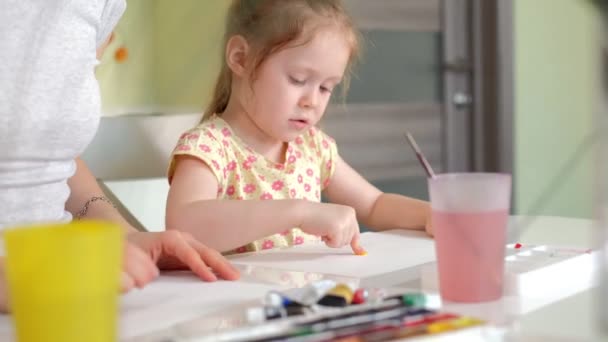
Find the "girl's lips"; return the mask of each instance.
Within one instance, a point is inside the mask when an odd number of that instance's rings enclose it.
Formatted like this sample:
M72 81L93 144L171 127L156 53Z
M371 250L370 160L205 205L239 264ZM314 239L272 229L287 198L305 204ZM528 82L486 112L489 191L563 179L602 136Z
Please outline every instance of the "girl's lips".
M299 130L302 129L306 128L308 125L308 121L304 119L290 119L289 121L289 125Z

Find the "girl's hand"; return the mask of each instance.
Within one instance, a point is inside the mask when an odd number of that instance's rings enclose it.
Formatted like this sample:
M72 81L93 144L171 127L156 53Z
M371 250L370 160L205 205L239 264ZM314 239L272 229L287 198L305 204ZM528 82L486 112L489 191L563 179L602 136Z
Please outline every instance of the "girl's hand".
M359 245L359 227L356 216L355 210L351 207L342 205L325 203L307 202L304 218L299 228L306 233L322 237L327 246L337 248L350 244L354 253L358 255L366 254L365 250Z

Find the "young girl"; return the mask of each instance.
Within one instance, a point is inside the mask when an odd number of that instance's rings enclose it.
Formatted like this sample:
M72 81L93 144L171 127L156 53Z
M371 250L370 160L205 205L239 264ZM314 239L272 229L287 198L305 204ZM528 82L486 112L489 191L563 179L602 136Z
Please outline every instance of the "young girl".
M347 83L352 63L356 59L359 47L358 34L339 0L234 0L228 14L225 41L225 58L211 104L206 111L201 124L181 135L173 154L168 176L171 185L167 206L167 227L186 231L203 240L211 247L228 253L253 251L300 244L321 238L329 247L339 247L350 244L355 254L366 254L360 245L358 220L375 230L398 228L429 230L430 209L428 203L398 195L383 193L366 181L338 155L335 142L315 126L323 116L332 92L341 81ZM320 204L321 192L332 202Z

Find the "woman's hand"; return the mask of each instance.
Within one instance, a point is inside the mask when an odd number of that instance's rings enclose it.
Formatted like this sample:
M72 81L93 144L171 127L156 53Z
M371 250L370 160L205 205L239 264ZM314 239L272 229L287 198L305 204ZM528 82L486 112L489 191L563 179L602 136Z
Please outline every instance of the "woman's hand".
M127 240L122 281L122 291L127 291L134 287L141 288L157 277L160 270L167 270L190 269L204 281L213 281L217 280L216 274L221 278L228 280L237 280L240 273L218 252L206 246L187 233L172 230L161 232L135 232L127 234Z

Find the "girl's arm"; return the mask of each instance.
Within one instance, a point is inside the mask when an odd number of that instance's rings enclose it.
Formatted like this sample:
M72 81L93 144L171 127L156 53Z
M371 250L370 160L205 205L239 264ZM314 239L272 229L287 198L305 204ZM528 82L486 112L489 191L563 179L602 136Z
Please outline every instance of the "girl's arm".
M328 187L323 191L331 202L352 206L356 211L358 219L367 226L378 231L399 228L422 230L426 229L430 234L430 206L427 202L396 194L383 193L367 181L346 163L342 158L338 156L335 172Z
M318 203L304 200L217 200L218 181L207 165L194 157L177 155L175 172L173 176L167 202L166 225L168 229L178 229L189 233L205 242L209 246L220 251L228 251L264 237L297 227L310 234L322 236L330 247L340 247L350 243L356 253L361 252L358 246L358 230L354 210L345 206Z

